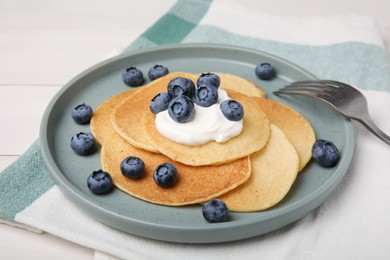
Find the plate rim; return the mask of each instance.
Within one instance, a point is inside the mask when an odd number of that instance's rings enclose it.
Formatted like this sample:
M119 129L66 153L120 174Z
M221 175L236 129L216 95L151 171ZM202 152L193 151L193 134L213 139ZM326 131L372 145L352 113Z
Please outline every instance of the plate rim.
M97 211L104 216L116 217L117 221L124 222L130 221L135 225L151 229L161 229L180 232L185 231L199 232L232 229L244 226L252 226L257 224L256 217L238 221L232 221L224 223L212 224L201 226L188 226L184 227L167 224L162 225L132 218L108 210L83 196L81 192L68 180L57 166L50 152L47 133L47 128L51 111L66 90L76 82L97 69L118 60L127 58L136 55L141 55L151 52L178 49L190 49L213 48L221 50L236 51L259 54L281 62L293 67L309 77L317 79L315 76L298 65L282 58L266 52L244 47L222 44L193 43L189 44L172 44L134 51L118 55L100 62L86 69L74 77L57 92L50 102L45 111L41 122L39 136L39 141L42 156L51 176L64 194L79 206L87 207L93 211ZM355 145L353 128L352 124L349 120L345 120L344 128L347 133L346 147L350 147L351 151L346 156L337 167L342 168L343 173L339 175L337 179L331 179L319 187L323 190L319 194L327 198L332 191L336 188L348 169L353 156L353 152ZM305 198L295 202L288 206L286 214L307 204ZM269 221L277 217L285 217L277 211L269 214L264 220ZM147 235L143 237L173 242L180 242L170 239L161 239L154 236ZM186 243L209 243L213 241L179 241ZM223 242L237 240L250 237L249 235L241 238L229 239L213 242ZM112 226L99 216L96 219L106 224ZM312 209L307 212L306 215L315 208L323 203L323 201L318 205L312 205ZM303 216L296 216L292 223L301 218ZM268 231L277 230L279 227ZM142 234L136 234L132 234L143 236ZM121 230L130 233L126 230Z

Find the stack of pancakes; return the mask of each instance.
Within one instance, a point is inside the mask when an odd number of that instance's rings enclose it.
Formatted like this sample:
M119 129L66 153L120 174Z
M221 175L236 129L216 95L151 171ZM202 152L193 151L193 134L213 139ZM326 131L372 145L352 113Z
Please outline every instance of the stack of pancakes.
M169 81L176 77L186 77L196 82L198 75L179 72L175 72L153 81L145 86L126 91L108 99L97 108L91 122L91 129L97 141L102 148L101 157L102 168L111 174L115 186L134 197L153 203L171 206L179 206L206 202L214 198L222 199L227 205L230 211L249 212L264 210L280 202L289 191L299 171L303 169L311 157L311 147L315 140L315 134L309 122L296 111L278 102L265 98L265 92L252 82L231 74L217 73L221 80L220 87L226 90L231 98L240 102L244 108L243 129L240 134L222 143L213 141L200 145L183 145L167 139L158 132L155 125L155 115L149 110L150 100L160 92L166 92ZM153 173L157 166L165 162L169 162L175 165L180 175L175 185L169 188L163 188L154 183ZM140 179L129 179L120 172L120 164L127 156L137 156L145 162L145 175Z

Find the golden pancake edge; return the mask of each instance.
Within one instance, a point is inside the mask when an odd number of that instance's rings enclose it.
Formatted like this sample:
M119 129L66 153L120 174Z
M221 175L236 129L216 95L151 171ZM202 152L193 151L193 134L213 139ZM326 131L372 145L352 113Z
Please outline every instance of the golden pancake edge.
M277 127L271 124L271 136L265 148L251 155L250 159L252 167L252 173L249 179L244 183L232 191L222 195L219 199L223 200L227 205L230 211L247 212L259 211L267 209L275 205L283 199L290 189L296 178L298 172L299 160L298 154L284 133Z
M186 165L173 161L161 154L157 154L134 147L114 132L102 146L101 159L103 170L109 172L113 179L114 185L123 191L133 196L149 202L171 206L179 206L204 202L229 191L235 188L246 181L249 177L251 173L251 165L248 156L234 162L216 166L211 166L195 167ZM178 180L173 187L163 188L157 185L153 179L153 173L157 166L166 162L170 162L174 164L178 171ZM128 156L135 156L141 158L145 164L145 169L144 176L140 179L131 179L124 176L120 171L120 162Z

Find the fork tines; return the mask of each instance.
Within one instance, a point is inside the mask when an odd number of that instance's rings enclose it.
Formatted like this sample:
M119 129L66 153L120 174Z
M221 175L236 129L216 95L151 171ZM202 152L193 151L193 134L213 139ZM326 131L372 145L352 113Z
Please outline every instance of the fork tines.
M336 92L339 87L338 82L333 81L329 80L317 80L315 81L310 80L306 81L301 81L293 82L283 88L273 92L276 95L283 94L287 94L313 96L331 96L332 92Z

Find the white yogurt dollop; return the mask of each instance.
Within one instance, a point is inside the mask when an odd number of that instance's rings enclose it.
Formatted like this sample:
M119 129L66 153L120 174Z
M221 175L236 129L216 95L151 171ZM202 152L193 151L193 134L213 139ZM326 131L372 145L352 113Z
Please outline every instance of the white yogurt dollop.
M195 104L195 112L193 118L189 121L185 123L179 123L173 120L169 115L167 110L161 112L156 115L155 121L158 132L165 137L175 142L188 145L198 145L206 143L210 141L224 142L237 135L242 131L243 125L243 120L233 121L228 120L222 113L220 109L220 103L227 99L230 99L225 90L218 88L218 99L217 103L209 107L202 107Z

